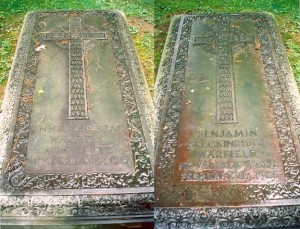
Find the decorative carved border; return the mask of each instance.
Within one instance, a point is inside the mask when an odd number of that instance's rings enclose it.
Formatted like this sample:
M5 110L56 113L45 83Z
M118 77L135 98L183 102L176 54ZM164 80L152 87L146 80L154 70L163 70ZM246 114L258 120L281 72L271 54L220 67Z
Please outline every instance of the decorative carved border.
M57 11L49 12L45 11L30 15L29 17L36 17L37 22L34 27L33 38L31 41L29 55L27 59L25 70L19 107L16 119L13 142L11 145L11 155L6 170L6 188L14 190L19 189L57 189L100 188L107 187L111 188L128 187L146 187L153 186L153 176L149 157L142 128L141 120L135 99L132 95L137 93L133 87L131 78L134 77L128 69L133 66L128 66L126 59L126 54L123 48L122 39L130 40L129 33L123 33L119 32L126 27L126 22L123 17L115 11ZM48 174L44 175L38 174L25 174L24 169L26 158L27 138L28 140L30 121L30 112L32 108L32 100L34 91L35 77L37 69L39 53L34 51L35 47L34 40L42 43L43 39L41 33L43 29L42 19L50 15L54 15L67 17L71 14L84 15L102 15L110 22L108 32L111 37L113 50L117 72L120 79L120 86L125 113L127 114L128 126L129 131L133 133L130 142L135 163L135 172L123 174L103 173L71 174ZM23 77L22 72L14 72L12 81ZM21 41L28 41L29 31L24 31ZM132 46L127 46L129 52L133 53ZM137 58L133 54L131 58ZM138 64L136 60L133 65ZM20 57L17 55L17 62ZM139 73L139 78L143 75ZM30 22L26 20L25 24ZM138 66L134 66L138 70Z
M18 224L18 218L23 221L30 220L36 216L40 223L44 220L52 221L63 220L73 220L77 218L83 220L88 217L93 217L94 219L111 220L112 218L130 220L138 219L142 215L149 219L153 218L153 207L154 201L152 193L143 193L141 194L103 195L58 195L54 196L50 195L36 195L32 196L28 195L13 195L0 196L0 225L13 220L13 224Z
M123 44L126 48L126 62L129 69L130 74L135 77L131 78L132 82L132 86L134 90L141 96L135 96L138 110L143 114L140 118L142 125L146 127L143 128L143 133L149 154L150 154L150 162L152 159L152 168L154 165L154 151L153 147L154 141L153 122L154 108L153 103L143 71L140 63L138 58L136 58L137 54L132 38L125 34L130 34L130 32L127 24L125 24L122 18L118 17L119 22L122 27L120 31L124 39Z
M155 186L157 191L154 196L158 207L161 199L166 207L159 207L155 209L156 224L157 228L182 228L196 228L200 227L215 228L222 226L233 227L247 227L245 220L255 216L255 208L248 208L243 215L244 208L225 208L224 214L219 214L223 209L223 207L207 213L207 224L198 224L202 216L202 208L167 208L168 204L174 202L178 203L183 202L192 204L195 199L205 200L212 197L214 202L230 206L233 201L226 203L226 199L233 199L239 201L235 204L248 203L263 205L267 200L278 200L295 199L300 197L300 166L296 151L299 150L299 142L294 142L294 136L290 122L299 127L299 96L290 79L291 72L285 56L281 54L278 58L276 51L285 53L273 17L267 14L242 13L239 14L186 15L174 20L170 29L173 33L168 40L165 48L156 89L156 111L159 116L157 126L161 125L159 131L157 149L158 154L157 159ZM187 61L191 26L195 20L208 19L216 19L229 20L229 18L240 19L250 19L255 22L257 37L261 45L260 51L270 97L273 109L274 118L284 165L285 183L266 185L237 185L231 184L214 187L214 193L205 193L195 185L187 186L181 185L173 186L172 184L180 115L180 110L185 77L185 69ZM261 217L272 215L272 209L277 210L273 213L279 216L281 209L288 211L287 217L292 216L291 223L298 220L299 208L287 207L261 207L269 213L262 213ZM174 53L175 41L179 32L181 37L178 47L174 75L170 73L171 63ZM265 227L255 220L251 227ZM280 225L286 226L284 217L278 221L274 219ZM240 215L235 225L234 214ZM181 29L178 23L179 19L184 21ZM286 94L283 87L292 90ZM290 112L287 106L291 106ZM223 197L225 193L227 198Z
M0 117L0 154L1 164L0 162L1 183L3 183L3 174L6 169L4 163L4 162L7 157L7 153L10 149L12 134L14 126L16 119L15 114L17 110L19 105L17 102L16 97L19 95L21 86L23 81L21 76L24 71L25 66L25 62L27 58L29 48L30 38L33 29L33 25L36 17L34 13L27 14L25 19L26 23L23 24L22 31L22 39L19 39L17 49L7 85L4 97L2 108L2 113Z
M27 189L45 188L50 189L62 189L56 179L61 178L71 184L63 188L81 188L112 187L125 187L129 186L134 188L139 186L146 187L153 185L153 177L142 132L135 132L131 143L135 148L135 157L137 164L136 173L124 175L123 179L134 176L135 181L121 183L122 177L118 177L113 174L75 174L69 176L62 174L51 174L44 176L35 176L30 177L22 173L23 167L22 161L26 155L16 154L18 148L12 141L14 133L18 133L18 137L24 137L28 133L29 117L27 114L30 110L30 103L26 105L18 104L20 93L25 82L23 78L24 70L33 78L35 67L29 65L33 64L35 55L27 57L29 49L34 49L30 38L34 30L42 30L42 24L37 24L33 27L36 17L40 17L55 13L61 16L66 16L71 13L86 14L103 14L108 20L112 20L117 27L110 28L110 32L114 38L114 55L118 57L115 62L126 76L119 87L127 87L133 91L130 75L124 63L125 54L117 50L120 44L120 38L125 35L125 39L132 42L129 33L118 34L118 29L126 28L126 23L124 19L119 17L119 13L115 11L47 11L38 13L34 12L28 14L22 29L22 35L16 53L3 104L3 112L0 116L1 125L0 130L0 175L1 183L6 185L15 192L11 193L0 189L0 224L15 224L29 220L38 219L40 223L52 221L56 222L69 220L74 223L89 220L105 221L113 219L132 222L142 219L153 220L153 210L154 200L153 193L146 190L140 193L108 194L87 194L69 195L61 190L63 194L55 195L46 192L42 193L38 190L24 194L21 186L13 187L8 184L7 178L16 179L20 176L26 178L20 183ZM6 169L4 162L12 146L14 146L13 155L17 156L18 160L13 161L11 170ZM137 114L132 113L130 118L134 119L131 124L138 128L142 127ZM128 104L124 104L124 110L129 104L136 107L134 98L130 98ZM21 117L15 114L20 108L27 116ZM134 53L134 45L128 45L126 51ZM139 71L138 61L136 60L130 65ZM27 93L35 86L33 81L30 88L25 88ZM22 146L24 140L13 140ZM109 177L112 181L105 186L105 182ZM18 116L17 126L14 124ZM143 77L142 73L136 77ZM34 37L40 40L41 37ZM137 58L133 53L132 57Z
M172 56L174 56L174 52L176 41L178 34L178 29L180 21L179 17L174 18L168 32L168 36L165 43L164 50L161 60L155 83L154 104L154 109L155 107L154 114L155 112L154 119L154 129L155 137L154 142L155 152L160 152L157 149L157 140L160 139L160 126L161 120L163 116L163 108L166 103L167 105L167 97L166 99L167 91L170 90L173 75L169 77L164 77L169 75L171 70ZM157 156L155 162L157 163L158 159Z
M165 229L176 228L180 229L187 228L191 229L202 228L216 229L223 228L233 229L238 228L272 228L300 226L300 206L277 206L273 207L240 208L206 208L202 209L174 208L165 208L155 209L155 213L154 217L155 223L155 229Z

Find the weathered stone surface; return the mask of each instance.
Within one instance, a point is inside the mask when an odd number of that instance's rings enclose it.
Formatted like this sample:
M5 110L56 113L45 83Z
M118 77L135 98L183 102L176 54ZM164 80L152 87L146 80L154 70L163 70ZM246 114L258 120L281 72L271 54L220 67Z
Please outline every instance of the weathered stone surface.
M156 117L158 136L156 141L155 190L155 219L157 228L167 228L171 225L175 228L219 228L266 227L299 225L300 182L299 143L300 136L299 95L274 19L270 14L243 13L238 14L185 15L174 18L169 31L155 89Z
M152 139L152 103L124 16L117 11L44 11L30 13L26 16L4 100L1 116L0 141L1 177L0 216L3 223L26 216L30 221L34 216L41 220L45 218L52 220L94 217L98 220L114 219L127 220L153 220L152 208L153 200L153 177L151 161L153 152Z

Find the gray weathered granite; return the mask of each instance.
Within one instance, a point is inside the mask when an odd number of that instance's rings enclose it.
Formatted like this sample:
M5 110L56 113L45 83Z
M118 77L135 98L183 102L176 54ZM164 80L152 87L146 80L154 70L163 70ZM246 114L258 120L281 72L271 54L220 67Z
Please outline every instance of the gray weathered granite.
M138 221L153 221L153 175L152 168L153 160L152 119L153 111L151 99L142 70L137 57L124 15L117 11L92 11L45 11L28 13L24 22L8 83L0 116L0 218L1 224L61 224Z
M155 90L156 128L158 133L156 143L155 188L155 224L157 228L266 228L300 226L300 164L299 160L300 146L300 98L273 15L263 13L218 14L186 15L173 17L160 66Z

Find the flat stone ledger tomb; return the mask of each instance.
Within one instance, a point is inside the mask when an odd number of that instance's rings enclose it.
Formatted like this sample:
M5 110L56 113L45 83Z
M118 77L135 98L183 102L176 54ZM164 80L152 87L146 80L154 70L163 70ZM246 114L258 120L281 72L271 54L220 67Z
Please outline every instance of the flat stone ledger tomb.
M162 59L155 89L155 97L158 135L156 145L155 214L156 228L165 228L169 225L184 226L194 228L202 227L219 228L231 227L235 228L246 227L262 228L266 227L299 225L300 182L299 145L300 134L299 95L273 15L260 13L187 15L175 17L171 24Z
M87 218L92 217L96 220L116 219L126 221L134 221L153 220L153 190L152 155L153 151L152 140L152 121L153 107L144 76L123 14L117 11L44 11L29 13L26 17L18 45L5 97L1 115L0 154L1 164L1 222L8 223L28 215L28 221L37 218L41 222L45 217L49 220Z

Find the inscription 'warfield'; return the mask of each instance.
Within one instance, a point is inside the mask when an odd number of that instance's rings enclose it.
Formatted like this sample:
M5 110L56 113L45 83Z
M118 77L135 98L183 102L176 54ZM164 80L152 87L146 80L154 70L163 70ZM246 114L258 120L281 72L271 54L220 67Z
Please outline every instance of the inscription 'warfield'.
M205 227L209 224L216 228L233 227L248 228L300 227L298 219L300 186L299 181L299 173L300 131L298 127L300 120L300 98L273 15L266 13L215 13L210 14L175 16L170 27L158 74L155 90L156 106L159 121L157 125L158 132L156 152L155 189L155 212L157 228L167 227L171 221L174 228L189 227Z
M177 22L178 32L174 34L175 44L170 45L175 47L172 56L172 62L170 68L162 66L162 75L169 71L171 76L164 75L172 84L165 89L163 85L159 95L163 95L168 103L164 101L166 108L162 106L162 126L168 127L161 130L161 144L175 142L175 166L172 170L175 183L191 184L203 183L212 181L238 183L254 183L258 182L277 183L283 179L283 169L280 160L280 151L275 132L275 125L272 113L268 108L270 101L267 96L269 88L266 81L262 76L262 66L259 62L261 57L259 51L256 47L257 39L255 24L250 20L243 20L237 21L221 17L211 18L203 20L186 17ZM176 121L175 117L179 117L179 122L176 128L177 136L172 136L168 139L170 128ZM163 154L166 159L171 151L169 149ZM178 100L181 100L180 109L176 109ZM158 82L164 82L162 77ZM166 59L164 64L170 61ZM190 20L194 21L190 25Z
M0 203L0 224L32 224L34 216L43 226L51 221L62 225L66 222L76 221L85 224L90 222L91 218L97 221L112 223L122 221L130 223L153 220L153 173L152 168L153 148L151 140L152 127L151 118L153 113L151 100L140 64L138 60L124 14L118 11L94 10L30 11L26 16L16 51L8 85L3 102L3 112L0 112Z

